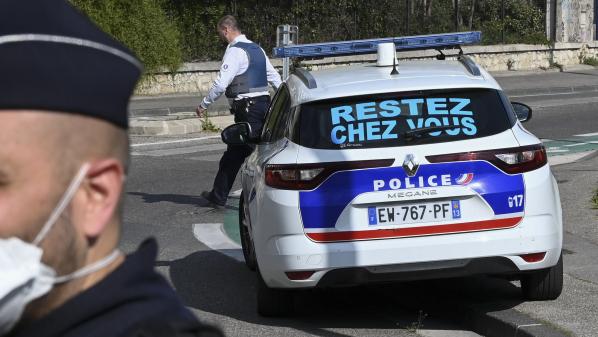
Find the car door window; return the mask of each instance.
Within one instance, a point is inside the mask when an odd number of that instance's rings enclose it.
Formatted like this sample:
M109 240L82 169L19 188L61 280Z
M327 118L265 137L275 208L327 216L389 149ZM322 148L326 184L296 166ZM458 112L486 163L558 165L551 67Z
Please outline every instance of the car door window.
M275 96L270 107L261 138L263 142L271 142L280 139L284 134L284 124L287 125L282 121L286 120L285 115L288 115L290 104L290 96L285 84L282 86Z

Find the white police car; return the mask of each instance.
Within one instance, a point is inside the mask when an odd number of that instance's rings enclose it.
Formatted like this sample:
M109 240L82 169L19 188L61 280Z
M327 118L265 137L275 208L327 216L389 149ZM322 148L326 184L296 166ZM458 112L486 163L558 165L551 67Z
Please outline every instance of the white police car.
M353 285L365 283L452 277L479 274L500 274L521 280L524 298L536 300L556 299L562 290L562 219L558 188L547 162L545 150L539 139L524 129L520 123L531 117L531 110L525 105L510 102L492 76L464 55L455 60L401 61L396 75L392 73L395 52L391 49L391 60L379 54L379 64L349 66L310 72L298 69L275 94L260 139L250 139L249 124L236 124L223 131L223 140L229 144L256 143L255 150L242 167L242 194L239 214L243 248L247 265L258 273L258 312L263 315L287 314L292 306L292 289Z

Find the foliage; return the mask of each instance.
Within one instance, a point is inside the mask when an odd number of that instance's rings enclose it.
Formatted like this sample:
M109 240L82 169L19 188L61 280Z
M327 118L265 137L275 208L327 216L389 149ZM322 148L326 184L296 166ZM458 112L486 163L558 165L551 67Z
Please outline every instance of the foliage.
M596 66L594 67L598 66L598 58L590 56L587 56L582 58L582 62L580 62L587 65ZM597 202L598 204L598 194L595 198L595 202Z
M596 190L594 195L592 199L593 207L593 208L598 209L598 190Z
M209 118L208 114L206 112L203 117L203 118L200 119L202 128L203 131L212 132L217 132L221 131Z
M87 15L106 32L135 52L145 66L146 73L151 73L163 67L173 70L178 68L182 60L181 50L179 42L179 33L175 25L171 23L163 9L160 0L70 0L74 5Z
M483 44L510 43L531 43L548 44L544 33L545 13L545 0L461 0L456 19L453 0L376 0L369 1L351 0L322 1L316 0L231 0L227 1L205 0L163 0L164 7L182 33L182 47L185 60L217 60L221 58L225 44L217 37L216 24L221 15L231 14L236 16L248 37L257 42L269 53L276 44L276 27L280 24L291 24L299 26L300 43L346 40L393 36L440 33L461 30L482 30ZM501 5L503 1L505 12L503 20Z
M219 39L216 29L217 22L223 15L228 14L227 7L222 1L212 0L168 0L163 3L164 9L181 33L181 48L183 56L186 61L190 61L199 60L203 61L210 60L216 60L221 58L226 44Z
M418 331L424 327L423 321L427 316L427 314L423 312L424 311L420 309L418 314L418 318L417 321L412 322L409 326L406 327L406 330L413 333L418 333Z
M279 24L291 24L299 26L300 43L346 40L449 32L457 30L482 30L483 44L510 43L547 43L544 32L545 11L545 0L460 0L456 18L454 0L374 0L370 1L350 0L323 1L317 0L140 0L70 0L93 19L103 29L136 52L145 65L148 73L163 67L175 69L182 61L197 61L218 60L222 57L226 44L219 39L216 29L217 22L224 14L233 14L238 18L243 32L269 52L276 44L276 29ZM504 3L504 19L502 12L502 3Z
M485 44L493 44L499 42L510 44L517 43L544 44L549 44L544 31L545 21L544 8L529 5L529 2L524 0L505 0L505 13L504 20L501 20L502 14L500 1L480 1L481 16L477 16L478 24L482 31Z

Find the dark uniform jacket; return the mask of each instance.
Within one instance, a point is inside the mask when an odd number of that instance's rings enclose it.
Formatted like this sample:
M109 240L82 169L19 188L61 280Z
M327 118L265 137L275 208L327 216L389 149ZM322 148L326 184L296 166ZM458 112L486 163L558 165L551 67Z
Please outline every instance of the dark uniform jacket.
M14 332L11 337L139 337L168 336L222 336L217 330L200 324L193 314L184 306L166 280L153 269L157 253L157 245L154 239L149 239L142 243L139 249L126 257L125 261L102 281L68 301L62 306L30 325Z

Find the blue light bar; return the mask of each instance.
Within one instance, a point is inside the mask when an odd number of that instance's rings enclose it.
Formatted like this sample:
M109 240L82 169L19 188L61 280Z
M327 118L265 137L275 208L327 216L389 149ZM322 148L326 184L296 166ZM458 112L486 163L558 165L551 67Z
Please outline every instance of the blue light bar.
M293 57L314 57L350 55L376 53L378 44L384 43L395 42L396 50L399 51L429 49L440 49L453 48L459 46L479 43L481 40L481 31L451 33L389 38L358 40L334 42L306 44L281 47L277 47L273 49L273 54L275 58Z

